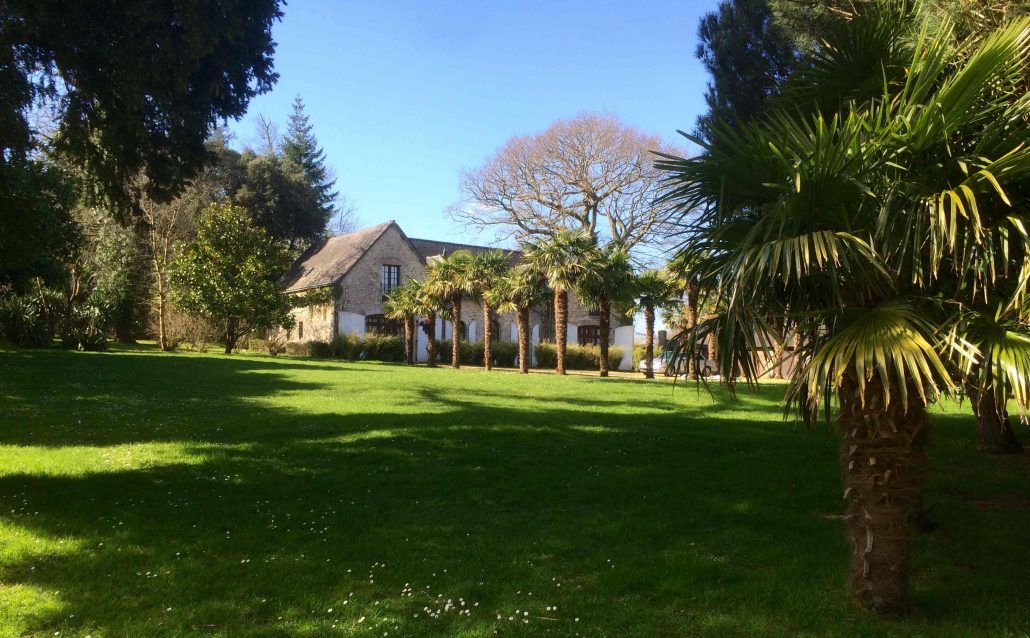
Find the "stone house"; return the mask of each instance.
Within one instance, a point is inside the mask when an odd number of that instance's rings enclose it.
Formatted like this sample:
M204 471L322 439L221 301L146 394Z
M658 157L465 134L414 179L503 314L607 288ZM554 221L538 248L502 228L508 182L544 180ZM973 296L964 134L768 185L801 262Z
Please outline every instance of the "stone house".
M390 221L317 242L297 259L284 281L287 293L300 293L318 288L333 287L336 293L334 304L292 310L296 324L287 336L287 341L304 342L311 340L330 341L335 335L376 333L403 335L402 325L382 315L386 293L410 279L423 279L428 264L457 250L481 252L492 248L433 240L409 238L395 221ZM569 297L568 343L598 343L598 313L583 306L573 295ZM468 341L482 340L482 308L475 298L463 300L461 335ZM548 306L534 309L530 314L531 333L534 345L542 340L553 340L554 326L552 309ZM517 341L517 329L514 314L496 313L494 335L498 341ZM610 338L613 345L625 346L626 335L632 345L632 326L620 326L624 321L613 315ZM441 316L437 322L437 339L449 339L454 331L451 323ZM419 329L416 350L420 361L425 359L425 333ZM510 251L516 260L518 251Z

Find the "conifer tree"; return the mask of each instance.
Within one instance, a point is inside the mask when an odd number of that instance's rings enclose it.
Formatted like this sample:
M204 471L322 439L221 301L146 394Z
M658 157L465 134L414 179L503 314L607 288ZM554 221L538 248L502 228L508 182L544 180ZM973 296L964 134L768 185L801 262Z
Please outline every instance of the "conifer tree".
M319 146L308 117L304 110L304 103L298 95L293 102L293 111L289 117L288 129L282 144L283 158L301 167L315 194L319 206L324 213L326 219L330 219L336 212L336 202L339 194L334 188L336 181L325 164L325 152Z

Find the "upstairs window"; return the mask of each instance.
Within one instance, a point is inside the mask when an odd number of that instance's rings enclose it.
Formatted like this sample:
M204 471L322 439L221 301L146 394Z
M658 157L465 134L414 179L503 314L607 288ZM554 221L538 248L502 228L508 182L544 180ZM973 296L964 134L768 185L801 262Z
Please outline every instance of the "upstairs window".
M400 285L400 266L387 264L382 266L381 285L381 291L384 298L393 290Z

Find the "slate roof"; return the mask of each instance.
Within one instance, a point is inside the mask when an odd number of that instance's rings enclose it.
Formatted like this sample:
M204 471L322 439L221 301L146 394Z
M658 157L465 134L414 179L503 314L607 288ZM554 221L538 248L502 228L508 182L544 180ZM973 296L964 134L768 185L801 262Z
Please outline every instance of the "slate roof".
M294 292L333 284L349 271L359 259L394 222L390 221L346 234L321 240L313 245L298 258L285 278L284 283L287 292Z
M479 253L488 252L496 248L427 239L421 239L411 238L411 242L422 256L427 259L431 257L443 255L446 256L458 250L465 250L474 253ZM507 249L501 249L504 253L508 254L513 262L517 260L521 256L521 252Z
M407 237L393 220L343 235L325 239L317 242L304 252L293 265L283 281L286 292L296 292L334 284L346 274L391 225L396 226L401 235ZM494 250L488 247L425 239L408 239L412 246L425 260L438 255L446 256L457 250L466 250L474 253ZM514 262L522 256L520 251L504 250Z

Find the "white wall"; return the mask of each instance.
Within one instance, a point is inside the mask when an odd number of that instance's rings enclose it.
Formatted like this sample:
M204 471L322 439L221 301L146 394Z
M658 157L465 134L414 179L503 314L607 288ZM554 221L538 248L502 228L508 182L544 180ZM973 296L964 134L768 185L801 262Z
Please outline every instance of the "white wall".
M340 311L338 319L338 333L344 335L353 333L361 336L365 336L365 316L357 313Z
M567 344L578 344L578 326L571 323L567 325Z
M426 349L428 339L424 329L421 325L416 325L416 332L415 344L416 352L416 361L423 362L428 360Z
M624 348L624 353L621 361L618 367L619 370L632 370L632 352L634 336L634 328L631 324L627 326L620 326L615 328L614 346Z

